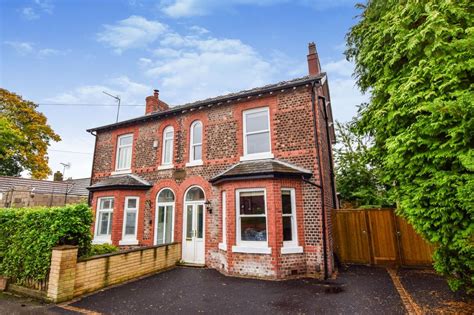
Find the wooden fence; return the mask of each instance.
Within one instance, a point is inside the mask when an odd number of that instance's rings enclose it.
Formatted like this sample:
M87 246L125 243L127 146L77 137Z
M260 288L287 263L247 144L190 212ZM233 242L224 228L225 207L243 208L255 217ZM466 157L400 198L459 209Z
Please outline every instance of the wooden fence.
M426 242L420 235L416 233L412 226L402 218L395 215L393 209L345 209L333 211L333 234L335 242L335 251L339 259L343 263L376 264L388 264L414 266L420 266L431 265L434 247Z

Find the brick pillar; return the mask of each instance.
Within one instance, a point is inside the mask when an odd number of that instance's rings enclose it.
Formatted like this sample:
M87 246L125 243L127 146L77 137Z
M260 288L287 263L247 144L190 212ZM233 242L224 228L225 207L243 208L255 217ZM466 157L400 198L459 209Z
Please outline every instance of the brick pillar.
M74 290L76 267L78 248L78 246L64 245L62 246L54 247L52 253L51 264L49 278L47 297L55 303L69 300L73 298Z

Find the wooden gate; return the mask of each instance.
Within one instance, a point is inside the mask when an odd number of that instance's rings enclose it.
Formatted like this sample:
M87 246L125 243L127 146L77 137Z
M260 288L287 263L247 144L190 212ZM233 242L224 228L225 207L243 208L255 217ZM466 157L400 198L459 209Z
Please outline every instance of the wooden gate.
M430 265L432 261L433 246L429 244L419 235L414 230L404 219L395 215L393 209L353 209L349 210L338 210L334 211L333 220L333 234L335 242L335 251L339 259L343 263L381 264L416 265Z

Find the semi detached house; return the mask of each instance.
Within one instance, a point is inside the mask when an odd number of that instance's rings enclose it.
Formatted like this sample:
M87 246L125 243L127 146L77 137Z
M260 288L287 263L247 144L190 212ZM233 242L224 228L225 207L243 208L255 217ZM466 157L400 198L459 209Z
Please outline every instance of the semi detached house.
M95 243L109 243L121 246L147 246L178 242L182 247L182 261L189 264L204 265L229 275L279 279L302 276L324 277L332 273L333 268L330 214L336 204L331 145L335 142L327 77L321 70L315 44L310 42L308 60L309 76L182 105L170 107L160 99L158 90L146 98L146 114L140 117L88 130L96 137L91 186L92 203L95 215L93 230Z

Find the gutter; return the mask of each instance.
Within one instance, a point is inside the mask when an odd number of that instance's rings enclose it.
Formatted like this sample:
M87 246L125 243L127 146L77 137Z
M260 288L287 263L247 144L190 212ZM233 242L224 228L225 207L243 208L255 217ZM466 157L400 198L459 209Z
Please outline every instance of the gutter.
M324 280L328 279L327 247L326 222L326 212L324 196L324 189L322 172L321 157L320 147L318 141L317 117L316 110L316 96L315 89L316 85L313 81L311 88L311 100L312 104L313 124L313 129L315 142L317 153L318 166L319 180L320 185L311 182L309 183L319 188L321 193L322 227L323 234L322 238L323 244L323 250Z

